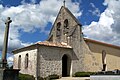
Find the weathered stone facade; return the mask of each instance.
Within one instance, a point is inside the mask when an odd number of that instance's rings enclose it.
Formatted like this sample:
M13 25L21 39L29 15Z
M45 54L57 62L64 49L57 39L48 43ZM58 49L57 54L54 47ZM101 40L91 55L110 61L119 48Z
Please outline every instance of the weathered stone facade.
M36 75L37 61L37 48L32 46L31 47L23 49L22 48L22 52L21 50L19 51L18 52L15 56L14 54L14 62L13 66L14 64L14 69L19 69L18 66L19 64L18 60L20 59L18 59L20 55L21 57L21 61L20 65L21 67L20 68L20 73L28 74L29 73L31 75L37 76ZM25 68L25 55L28 54L29 58L28 59L29 63L28 64L28 68Z
M42 46L40 47L39 48L39 58L40 56L38 63L39 61L39 68L38 68L40 72L40 76L46 76L54 74L57 74L62 76L62 56L65 54L70 56L71 57L72 57L72 53L73 54L71 49L60 48L54 47L50 47Z
M119 61L120 59L119 52L120 54L120 47L108 44L105 44L104 42L104 44L101 42L96 41L92 40L88 40L90 39L86 40L85 40L89 48L88 51L89 49L89 53L86 53L85 56L84 60L85 62L83 63L87 63L89 64L85 64L88 69L85 70L90 71L101 71L103 69L102 64L103 66L102 61L102 51L105 51L106 53L106 61L105 59L106 65L106 70L109 70L120 69Z
M57 17L55 21L52 29L49 35L48 40L44 42L40 42L36 44L35 44L19 49L13 51L14 55L14 68L17 69L20 62L19 62L21 59L21 68L20 66L21 71L19 72L26 74L34 75L37 79L38 76L43 77L47 77L48 75L57 74L61 76L71 76L76 72L88 71L90 72L99 71L103 70L103 63L105 66L104 68L108 70L120 69L119 60L120 47L111 45L104 43L88 39L84 38L83 39L82 33L81 26L77 19L73 16L73 15L66 7L62 6ZM28 66L29 67L25 68L25 57L27 53L28 55ZM104 50L104 54L103 56L103 52ZM20 59L20 60L18 59L19 57Z

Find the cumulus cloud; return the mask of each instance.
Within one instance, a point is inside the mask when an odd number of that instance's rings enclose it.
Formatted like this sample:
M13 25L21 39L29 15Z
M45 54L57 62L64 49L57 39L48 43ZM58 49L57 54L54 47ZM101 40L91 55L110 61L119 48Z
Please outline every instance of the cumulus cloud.
M24 42L19 39L21 36L19 35L21 35L19 31L22 30L24 32L35 32L37 28L38 30L39 28L40 32L42 32L46 34L48 34L49 31L45 29L48 22L49 22L53 23L61 6L62 4L63 6L63 1L61 0L42 0L38 3L40 4L32 4L36 2L36 0L29 0L32 2L30 3L26 3L26 0L22 0L21 2L22 4L18 6L14 7L15 6L8 7L10 8L6 7L3 7L1 3L0 8L0 12L1 10L0 17L0 25L1 23L0 32L0 50L1 52L2 48L5 26L4 22L7 17L10 16L12 20L11 26L10 26L9 43L9 47L8 45L9 49L8 50L10 51L16 48L19 48L30 44L29 42L27 43L22 43ZM80 10L79 9L79 2L72 2L71 0L67 0L67 2L66 6L68 6L68 7L73 13L76 17L80 16L81 14Z
M120 43L120 14L119 16L120 12L120 6L119 8L120 1L118 0L105 0L104 5L107 5L107 7L105 11L100 15L100 18L98 22L93 22L95 21L91 22L91 23L90 25L86 25L85 24L84 29L83 31L86 36L87 34L87 37L102 41L117 45L120 45L119 41Z

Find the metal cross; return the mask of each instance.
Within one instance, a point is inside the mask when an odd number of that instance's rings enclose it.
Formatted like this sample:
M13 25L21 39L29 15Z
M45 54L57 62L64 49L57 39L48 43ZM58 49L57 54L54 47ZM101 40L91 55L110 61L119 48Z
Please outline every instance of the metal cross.
M65 3L66 1L65 0L63 2L65 8Z

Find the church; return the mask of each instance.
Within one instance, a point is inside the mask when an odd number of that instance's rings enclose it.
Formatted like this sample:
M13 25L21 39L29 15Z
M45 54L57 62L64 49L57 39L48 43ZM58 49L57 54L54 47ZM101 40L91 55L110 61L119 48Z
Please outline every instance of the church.
M14 55L14 61L13 68L16 69L20 69L20 73L33 75L33 76L37 78L38 76L41 77L46 77L49 75L56 74L62 77L75 75L74 74L74 73L79 72L91 72L104 71L111 70L120 69L120 46L118 46L102 42L86 38L83 37L82 30L82 26L80 23L66 6L62 6L57 16L49 35L48 39L42 42L39 42L13 51Z

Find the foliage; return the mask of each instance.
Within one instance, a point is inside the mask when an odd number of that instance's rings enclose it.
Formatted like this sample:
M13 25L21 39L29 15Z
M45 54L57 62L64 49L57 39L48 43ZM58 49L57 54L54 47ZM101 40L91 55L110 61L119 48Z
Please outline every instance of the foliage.
M90 77L90 75L94 75L96 73L94 72L76 72L74 75L74 77Z
M38 77L38 80L48 80L59 79L59 76L55 74L51 75L50 75L47 77L46 78Z
M105 71L97 72L96 75L120 75L120 70L116 69L117 70L109 71Z
M34 80L36 79L32 76L27 74L21 74L20 72L19 76L19 80ZM59 76L55 74L51 75L50 75L47 77L46 78L38 77L38 80L46 80L59 79Z
M59 75L55 74L51 75L48 76L49 80L55 79L59 79Z
M27 74L21 74L20 72L19 76L19 80L34 80L36 79L32 76Z
M39 77L38 76L38 80L47 80L45 78Z

